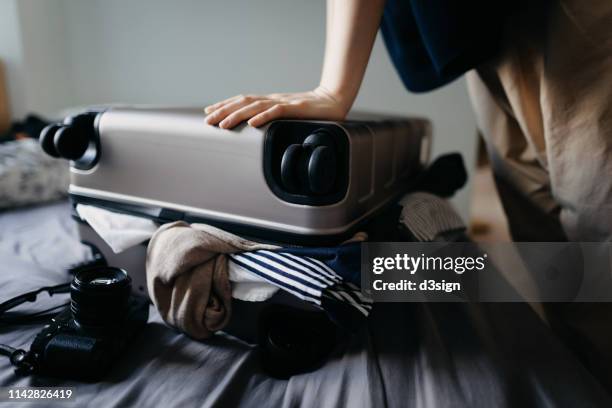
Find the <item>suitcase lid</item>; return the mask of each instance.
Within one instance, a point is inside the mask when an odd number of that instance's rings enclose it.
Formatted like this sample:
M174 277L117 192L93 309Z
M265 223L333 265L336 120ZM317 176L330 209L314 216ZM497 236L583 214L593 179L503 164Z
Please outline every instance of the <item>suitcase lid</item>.
M59 147L72 158L70 194L75 202L93 202L103 207L168 221L179 219L194 222L205 222L253 237L270 236L272 241L299 242L328 238L334 240L347 236L375 213L391 203L410 186L410 181L424 166L428 159L431 133L429 121L360 113L359 119L339 122L280 120L258 129L243 125L233 130L225 130L206 124L202 110L193 108L138 108L124 107L90 112L67 119L55 129L75 144L60 143ZM311 145L308 138L317 133L329 138ZM330 159L334 166L316 168L319 163L329 164ZM327 181L331 168L334 172L332 182ZM316 162L315 152L321 157L329 159ZM289 170L282 168L283 160L290 164ZM292 149L298 152L292 156L287 151Z

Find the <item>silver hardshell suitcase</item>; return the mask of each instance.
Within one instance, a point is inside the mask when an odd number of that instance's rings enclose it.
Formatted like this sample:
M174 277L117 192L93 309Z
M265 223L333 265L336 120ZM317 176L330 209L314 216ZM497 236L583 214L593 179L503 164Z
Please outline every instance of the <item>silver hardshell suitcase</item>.
M335 245L348 238L376 214L397 200L428 162L431 139L431 128L428 120L363 114L342 122L299 120L280 120L258 129L243 125L233 130L225 130L206 124L202 109L177 108L117 107L87 111L68 118L62 123L49 126L41 135L41 146L50 155L71 160L69 195L74 206L80 203L151 219L160 224L177 220L207 223L255 240L296 245ZM82 241L98 249L110 265L124 268L132 278L134 290L146 295L145 263L146 243L115 254L96 232L74 212ZM279 291L270 301L304 306L298 299ZM241 337L251 340L254 329L242 326L229 331L245 333ZM234 317L262 305L236 305ZM256 319L242 318L242 322L256 324Z

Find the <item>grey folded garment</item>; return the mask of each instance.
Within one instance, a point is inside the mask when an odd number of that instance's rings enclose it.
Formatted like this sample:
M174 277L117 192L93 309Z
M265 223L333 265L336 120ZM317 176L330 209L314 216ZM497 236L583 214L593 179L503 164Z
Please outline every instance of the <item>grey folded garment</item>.
M231 315L231 286L228 276L228 258L225 254L262 249L276 249L276 246L253 242L205 224L190 224L180 221L164 225L158 229L151 239L147 251L146 270L149 295L165 322L197 339L206 339L226 325Z
M402 207L399 222L410 231L416 240L425 242L436 241L452 241L453 237L461 235L465 233L466 229L465 225L460 217L448 201L433 194L425 192L413 192L405 195L399 202Z
M0 209L22 205L33 204L63 198L66 194L69 182L69 167L66 161L53 158L43 153L37 141L32 139L13 141L0 144Z

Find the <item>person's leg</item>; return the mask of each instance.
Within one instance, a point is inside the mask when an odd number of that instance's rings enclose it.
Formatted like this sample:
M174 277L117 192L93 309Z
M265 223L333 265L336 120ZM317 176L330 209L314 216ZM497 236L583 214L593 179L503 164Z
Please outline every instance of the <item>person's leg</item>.
M510 22L504 51L497 61L469 75L469 87L481 131L487 140L500 193L515 240L554 240L560 231L573 241L606 241L612 239L612 152L612 29L612 2L605 0L563 0L554 2L543 2L542 10L531 8ZM608 389L612 391L612 326L609 321L612 311L612 305L605 303L546 304L548 320L556 331ZM546 224L548 219L558 219L563 229ZM539 210L546 215L539 223L535 215ZM536 228L527 228L532 221ZM539 235L538 228L547 229Z
M608 241L612 238L612 135L612 3L608 0L562 0L551 9L546 26L546 34L541 44L542 66L539 97L553 194L561 206L561 221L570 241Z
M512 238L516 241L562 241L566 239L559 221L560 205L553 200L548 173L539 160L534 146L526 136L508 104L504 91L496 81L496 74L491 68L483 68L477 73L473 71L467 74L468 88L476 116L479 129L485 140L498 193L507 216ZM487 78L487 84L482 78Z
M571 241L604 241L612 239L612 178L606 176L612 173L612 29L612 3L607 0L566 0L557 2L544 2L539 9L533 5L509 22L503 51L498 60L467 75L480 127L492 150L496 175L545 212L553 215L558 211L563 230ZM510 217L518 216L514 210Z

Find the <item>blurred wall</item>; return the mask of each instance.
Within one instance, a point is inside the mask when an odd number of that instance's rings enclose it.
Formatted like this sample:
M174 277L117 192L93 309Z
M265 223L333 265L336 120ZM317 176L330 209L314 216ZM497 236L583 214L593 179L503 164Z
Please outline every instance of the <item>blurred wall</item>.
M47 115L53 115L73 102L73 90L68 81L70 73L66 58L67 54L64 27L64 7L63 0L1 0L0 5L0 56L6 67L12 116L19 118L30 112L37 112Z
M314 87L319 79L325 36L325 1L262 0L258 1L150 0L18 0L24 49L37 64L27 76L39 96L28 94L26 108L48 113L69 106L112 102L193 105L201 105L240 93L304 90ZM390 63L380 37L376 45L356 107L370 110L426 116L433 121L435 134L434 154L460 150L471 168L474 161L475 141L475 126L464 84L459 81L438 91L421 95L407 94ZM454 200L463 214L467 214L468 196L465 190ZM20 115L25 110L21 108L15 111ZM4 50L0 42L0 57Z
M24 78L27 72L23 71L22 54L21 28L19 22L17 0L0 1L0 58L5 68L5 73L7 82L8 94L10 101L10 108L13 114L18 117L22 115L26 110L25 91L25 83Z

